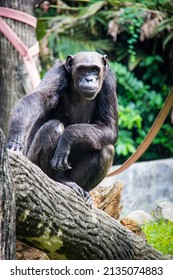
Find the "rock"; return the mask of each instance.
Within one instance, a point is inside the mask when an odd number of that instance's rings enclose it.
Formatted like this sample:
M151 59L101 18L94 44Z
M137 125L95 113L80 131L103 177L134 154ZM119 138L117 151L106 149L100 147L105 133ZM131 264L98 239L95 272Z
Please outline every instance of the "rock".
M147 213L142 210L137 210L135 211L134 211L130 213L126 216L126 218L134 221L139 225L140 225L140 226L150 222L154 221L154 219L151 215Z
M169 159L159 160L135 163L129 168L125 171L115 176L105 178L99 185L106 186L104 187L113 185L116 181L120 181L123 185L122 197L123 211L122 209L123 216L130 212L139 209L143 210L149 213L153 208L156 204L157 201L173 201L173 159ZM110 171L116 170L119 166L113 166Z
M158 205L156 205L155 209L153 211L153 216L158 219L161 219L162 218L173 222L173 203L168 201L166 203L166 201L164 202L159 202Z

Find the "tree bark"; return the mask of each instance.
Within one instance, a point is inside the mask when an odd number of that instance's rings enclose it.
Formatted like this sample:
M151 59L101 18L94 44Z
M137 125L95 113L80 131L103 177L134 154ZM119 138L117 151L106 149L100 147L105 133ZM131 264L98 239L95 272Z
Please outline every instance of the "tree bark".
M16 188L16 195L17 215L16 220L17 234L17 238L29 244L46 252L51 259L94 259L98 260L119 259L163 259L162 255L145 242L146 241L132 232L102 211L94 207L91 209L86 206L83 200L67 187L50 179L36 166L30 162L25 157L9 151L9 159L14 185Z
M0 31L0 54L1 58L0 77L0 126L6 135L7 132L8 122L11 110L18 99L22 97L33 89L33 87L31 83L22 58L21 56L6 38ZM7 23L26 45L29 48L33 46L36 42L35 29L32 27L19 21L6 18L4 19ZM21 0L0 0L0 7L6 7L22 11L32 15L33 13L33 1ZM38 56L35 56L34 58L38 65Z
M15 215L16 217L15 208L15 193L11 178L9 166L8 161L8 156L5 147L4 141L4 137L2 133L0 133L0 259L3 260L11 260L15 259L15 242L16 238L15 231Z
M91 191L90 193L92 197L94 204L97 208L102 210L108 214L110 216L117 220L119 219L121 211L123 207L121 204L121 195L123 188L123 186L121 182L117 181L117 182L110 186L105 188L104 186L98 186Z

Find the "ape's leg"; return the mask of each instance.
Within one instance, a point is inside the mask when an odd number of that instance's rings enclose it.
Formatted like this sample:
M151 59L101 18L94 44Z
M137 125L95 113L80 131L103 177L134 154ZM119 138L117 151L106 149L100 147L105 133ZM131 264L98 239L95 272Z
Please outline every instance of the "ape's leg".
M48 176L52 178L57 171L53 170L50 164L50 162L53 156L60 136L63 132L64 128L63 124L61 123L57 120L51 120L47 122L38 130L28 150L27 155L26 155L29 160L41 168Z
M63 176L55 176L55 179L56 181L61 183L67 186L71 189L75 191L80 197L82 197L85 202L88 206L92 206L92 199L88 191L86 191L81 187L73 181L70 181L70 180L66 178L68 177L61 175Z
M81 156L80 162L79 160L76 165L72 165L72 169L68 171L65 172L65 174L66 178L72 182L74 182L88 192L100 183L106 175L108 171L112 164L113 160L114 153L114 149L113 145L109 145L105 147L100 151L87 151L84 157Z
M58 182L64 183L66 185L70 188L74 190L79 196L83 197L87 204L91 205L91 200L89 194L81 188L81 186L74 182L68 179L65 175L66 172L53 170L50 163L55 151L60 136L63 132L64 128L63 124L56 120L50 120L41 127L36 134L32 143L28 150L27 155L26 155L29 160L38 166L51 178ZM77 171L80 172L80 169Z

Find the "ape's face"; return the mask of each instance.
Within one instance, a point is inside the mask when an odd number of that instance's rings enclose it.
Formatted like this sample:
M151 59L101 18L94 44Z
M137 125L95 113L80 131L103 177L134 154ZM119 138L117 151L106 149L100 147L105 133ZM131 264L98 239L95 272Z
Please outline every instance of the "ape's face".
M109 67L108 66L107 59L106 57L94 52L81 52L74 56L68 56L66 62L66 68L71 72L75 91L83 98L89 100L90 100L94 99L100 90L101 89L104 77L104 70Z

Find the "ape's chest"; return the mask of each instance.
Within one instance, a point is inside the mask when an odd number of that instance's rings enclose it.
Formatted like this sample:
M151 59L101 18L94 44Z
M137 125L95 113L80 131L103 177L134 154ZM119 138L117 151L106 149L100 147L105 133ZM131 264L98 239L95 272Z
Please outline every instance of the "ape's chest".
M94 112L95 108L95 101L91 101L93 102L80 102L76 104L67 104L69 105L65 107L65 116L71 124L80 123L90 123L93 117Z
M91 123L95 109L96 100L89 101L85 100L82 102L75 102L77 103L71 102L65 102L63 101L59 103L59 109L61 112L61 116L63 116L68 125L72 124L83 123Z

